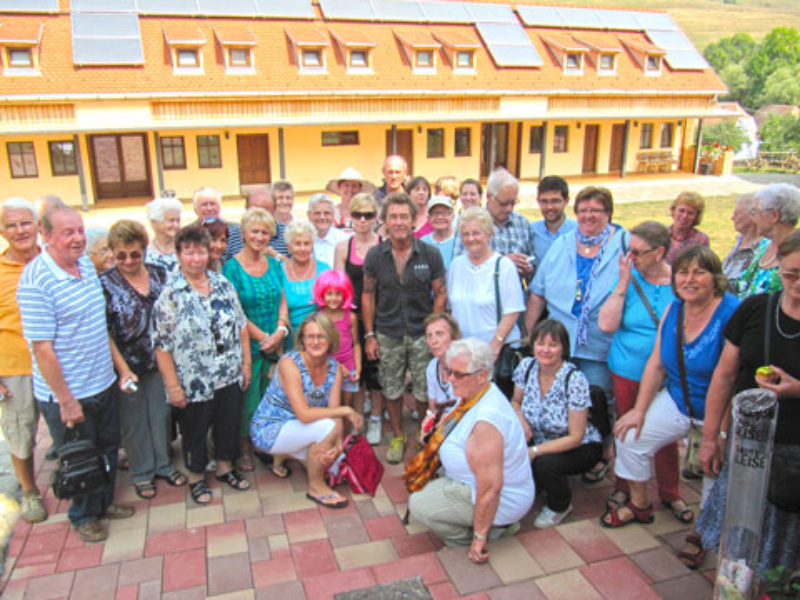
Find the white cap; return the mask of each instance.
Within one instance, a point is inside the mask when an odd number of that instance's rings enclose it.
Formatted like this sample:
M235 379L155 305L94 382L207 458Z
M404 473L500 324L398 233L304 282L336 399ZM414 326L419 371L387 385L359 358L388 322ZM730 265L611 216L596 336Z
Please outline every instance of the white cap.
M339 185L341 181L356 181L360 182L362 186L361 192L373 194L376 188L374 184L363 178L359 171L352 167L347 167L342 172L338 178L331 179L326 186L326 190L338 195L339 193Z
M434 195L428 200L427 207L428 213L436 206L445 206L452 210L454 209L452 201L448 196L438 195Z

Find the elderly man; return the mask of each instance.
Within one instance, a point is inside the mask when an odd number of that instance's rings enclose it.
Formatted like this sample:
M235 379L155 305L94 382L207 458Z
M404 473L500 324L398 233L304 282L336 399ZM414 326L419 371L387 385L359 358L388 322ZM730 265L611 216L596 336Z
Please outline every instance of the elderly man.
M259 188L247 193L245 200L245 209L256 208L260 208L265 210L271 214L273 214L275 210L275 204L270 187Z
M17 286L25 266L40 253L37 243L38 222L37 214L33 204L22 198L9 198L4 202L0 211L1 234L9 246L0 255L0 351L0 427L10 447L11 459L17 479L23 493L21 511L21 518L30 523L41 522L47 518L47 511L40 497L34 476L33 451L39 413L33 394L31 355L22 334L22 324L16 298Z
M334 205L332 200L327 194L319 193L311 197L308 207L308 217L314 229L313 249L314 255L318 260L332 267L334 263L334 252L338 243L350 237L347 233L333 226L334 222Z
M100 518L118 519L133 516L134 508L112 504L120 435L118 398L107 329L104 295L93 265L85 254L86 240L82 218L74 209L62 206L50 210L42 216L45 249L26 266L19 281L17 295L24 335L32 350L34 395L42 412L60 414L61 421L69 428L77 428L81 439L90 439L111 464L110 484L106 489L73 497L67 516L85 542L101 542L108 536L107 527Z
M341 200L340 204L335 207L334 220L334 227L341 229L347 229L352 231L349 209L350 201L359 193L365 193L374 194L376 188L372 183L362 178L361 173L352 167L347 167L342 172L338 178L331 179L326 186L326 190L340 196Z
M221 214L221 205L222 195L220 191L212 187L202 187L195 191L193 195L193 207L198 219L191 225L201 225L205 221L211 219L223 220ZM240 224L236 223L226 223L228 226L228 236L227 247L221 258L222 265L241 251L243 247L243 243Z
M382 186L375 191L374 195L379 206L388 195L394 193L404 192L404 187L408 174L408 166L406 161L402 156L396 155L388 155L385 160L382 167L382 171L384 182Z
M276 221L276 234L270 241L269 245L286 258L291 256L284 238L284 233L287 225L293 220L294 194L294 189L291 183L287 181L277 181L272 186L272 195L275 205L275 209L273 215Z
M533 238L528 220L513 209L518 199L519 181L504 168L497 168L489 177L486 188L487 203L486 207L494 220L494 234L491 240L491 249L512 259L521 278L528 281L533 274L535 261ZM464 253L464 245L459 235L455 242L454 257Z
M569 202L569 190L567 182L559 176L545 176L537 185L537 200L543 219L531 223L531 233L533 237L534 253L537 265L541 263L547 251L556 239L574 230L577 226L577 221L566 216L565 209Z
M451 343L445 357L447 378L460 402L439 424L437 433L453 426L443 441L441 435L432 435L423 450L409 462L404 475L408 488L413 491L409 499L409 513L449 546L469 546L468 558L475 563L487 562L489 556L487 541L514 534L519 528L519 521L534 503L535 487L531 472L525 435L520 421L508 400L490 380L493 369L493 356L488 344L473 337ZM441 465L441 476L431 481L428 475L437 464Z
M365 353L370 360L380 359L379 378L384 395L388 401L388 410L394 435L387 453L387 461L394 464L403 461L407 440L403 432L401 419L402 399L405 389L405 373L407 369L411 372L414 396L418 403L428 403L426 370L430 355L425 336L423 321L430 314L444 310L446 299L445 271L441 254L437 249L416 239L413 235L413 225L417 207L405 192L388 195L382 207L382 216L388 236L387 240L369 250L364 260L364 278L362 300L362 313L365 330ZM368 426L374 427L372 417Z

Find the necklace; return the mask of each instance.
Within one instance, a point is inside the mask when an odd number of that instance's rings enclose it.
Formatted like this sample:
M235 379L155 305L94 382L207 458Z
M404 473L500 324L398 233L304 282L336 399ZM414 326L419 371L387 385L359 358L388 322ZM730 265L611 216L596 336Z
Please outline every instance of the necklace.
M775 315L775 322L776 328L779 334L784 338L790 340L796 339L800 336L800 332L793 334L788 334L783 331L780 324L780 306L782 302L783 292L781 292L778 299L778 302L776 302Z
M295 281L304 281L310 279L312 270L316 267L313 262L309 260L309 262L301 276L298 275L294 261L290 261L291 273Z

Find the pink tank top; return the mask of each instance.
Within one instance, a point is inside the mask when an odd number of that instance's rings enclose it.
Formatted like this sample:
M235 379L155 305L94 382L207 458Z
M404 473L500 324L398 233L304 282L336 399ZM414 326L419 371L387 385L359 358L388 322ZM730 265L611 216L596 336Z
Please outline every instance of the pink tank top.
M351 327L350 310L343 310L344 314L341 320L334 321L334 324L339 333L340 338L339 349L334 357L350 371L355 369L353 340Z

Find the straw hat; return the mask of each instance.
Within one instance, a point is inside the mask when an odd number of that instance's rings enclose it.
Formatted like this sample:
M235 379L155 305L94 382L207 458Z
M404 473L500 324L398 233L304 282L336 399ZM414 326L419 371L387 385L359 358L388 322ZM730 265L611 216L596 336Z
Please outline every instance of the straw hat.
M374 193L376 186L362 177L360 173L354 167L347 167L342 172L338 178L331 179L326 186L326 190L338 195L339 193L339 183L342 181L358 181L362 184L361 193Z

